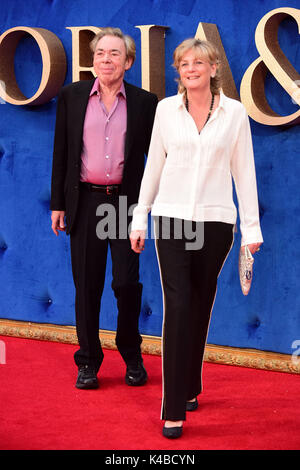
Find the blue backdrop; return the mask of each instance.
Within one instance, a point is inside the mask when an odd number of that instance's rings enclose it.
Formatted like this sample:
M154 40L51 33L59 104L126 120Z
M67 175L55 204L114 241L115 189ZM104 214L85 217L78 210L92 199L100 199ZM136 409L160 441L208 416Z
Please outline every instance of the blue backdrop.
M56 107L56 97L48 103L40 106L0 105L0 317L33 322L74 325L74 290L70 263L69 238L62 233L57 239L51 230L49 205L53 139ZM243 297L239 284L237 265L240 235L236 235L235 244L221 275L208 341L215 344L291 353L293 340L300 339L299 254L300 222L299 192L298 185L300 175L299 126L273 127L259 124L251 120L256 164L262 229L265 241L263 248L256 257L253 287L248 297ZM200 21L217 24L238 91L244 73L250 64L258 57L254 37L256 27L261 18L270 10L281 7L299 7L299 1L257 0L240 2L231 0L124 0L1 0L0 25L1 33L15 26L43 27L50 30L61 39L69 62L65 83L72 82L72 38L69 26L117 26L134 38L137 46L137 61L127 75L128 82L141 86L140 32L135 25L152 24L169 26L166 35L166 96L176 93L175 74L171 65L173 50L182 40L195 34ZM149 240L141 257L141 277L144 285L143 302L140 326L142 334L161 335L162 301L158 270L153 242ZM33 39L26 37L19 43L15 58L15 70L21 88L27 96L32 96L39 86L42 69L40 51ZM281 24L279 32L280 45L292 63L299 71L300 59L299 35L295 21L288 19ZM273 110L286 115L298 109L272 76L267 76L266 93ZM100 328L114 330L116 326L116 305L111 289L111 265L109 260L107 268L107 280L103 297Z

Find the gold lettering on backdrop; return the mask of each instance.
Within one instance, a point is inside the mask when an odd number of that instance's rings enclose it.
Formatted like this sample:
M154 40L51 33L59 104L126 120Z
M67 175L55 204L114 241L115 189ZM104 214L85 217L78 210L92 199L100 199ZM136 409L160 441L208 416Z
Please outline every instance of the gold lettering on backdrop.
M47 102L56 95L63 84L66 74L67 63L64 49L62 43L56 35L43 28L17 27L8 30L0 36L0 98L14 105L39 105ZM300 10L293 8L279 8L269 12L261 19L256 28L255 39L256 46L260 55L248 68L243 77L240 89L241 101L245 106L250 117L259 123L267 125L300 124L300 112L298 108L294 113L288 116L282 116L276 113L270 106L265 95L265 82L267 71L271 73L290 96L294 103L300 105L300 75L284 54L279 45L278 38L278 29L281 22L286 18L293 18L297 23L300 32ZM142 87L157 94L160 100L165 97L165 32L168 26L148 25L135 26L141 30ZM32 36L39 46L42 58L42 75L39 87L36 93L30 98L26 97L19 88L15 75L14 64L15 51L21 39L26 36ZM90 79L96 76L92 64L93 60L89 45L94 36L102 28L94 26L82 26L78 27L68 27L72 34L72 81ZM195 35L197 38L210 40L215 43L220 52L221 58L222 86L224 93L231 97L240 100L222 42L216 25L200 22Z
M200 22L198 26L195 36L196 39L205 40L211 41L217 48L220 54L222 85L222 89L225 95L234 99L240 100L239 96L228 61L219 33L217 26L215 24L205 23Z
M41 28L17 27L8 30L0 36L0 97L4 100L15 105L40 105L49 101L56 95L63 84L65 79L67 64L65 52L62 44L58 37L48 30ZM14 63L14 58L16 49L22 37L27 35L32 36L37 43L40 49L43 64L41 81L38 89L34 95L29 98L24 95L19 87L15 76Z
M165 30L169 28L167 26L149 25L141 25L135 27L141 30L141 66L142 88L148 91L155 93L158 97L159 100L165 97Z
M300 76L293 66L281 50L278 40L278 29L281 22L288 17L292 17L297 23L300 32L300 10L292 8L280 8L271 11L264 16L257 25L255 36L256 47L261 56L248 67L243 77L240 88L241 100L251 118L262 124L276 126L274 125L296 124L300 124L300 109L288 116L281 116L274 111L270 106L266 98L264 86L268 69L284 89L292 98L294 103L300 105L299 89L300 87Z
M67 27L67 29L71 30L72 36L72 83L81 80L85 80L94 78L96 76L93 67L93 56L91 51L89 45L93 38L101 29L100 27L90 26L83 26L79 27Z

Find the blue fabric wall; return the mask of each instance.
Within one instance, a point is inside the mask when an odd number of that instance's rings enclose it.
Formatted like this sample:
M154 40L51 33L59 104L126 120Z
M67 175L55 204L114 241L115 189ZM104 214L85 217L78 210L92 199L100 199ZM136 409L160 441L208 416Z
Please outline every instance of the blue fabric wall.
M74 325L74 290L70 263L69 238L62 234L57 238L51 232L49 207L52 152L56 105L56 99L42 106L16 106L0 103L0 317L35 322ZM254 284L248 297L243 297L239 284L237 266L240 235L236 234L236 242L221 275L208 341L215 344L291 353L292 341L300 339L299 252L300 225L299 192L300 163L299 146L299 127L272 127L261 125L251 120L256 163L262 228L265 241L264 247L256 257ZM244 71L258 56L254 39L255 29L260 19L270 10L285 6L299 8L299 1L257 0L238 2L234 0L130 0L42 0L2 0L0 12L0 33L16 26L43 27L55 33L63 43L68 61L68 69L65 83L71 83L72 54L70 26L118 26L135 39L137 46L137 59L133 69L128 72L127 81L141 86L140 32L134 25L153 24L170 26L166 36L166 96L176 93L175 75L171 65L173 50L184 38L195 35L199 21L217 24L238 91ZM153 242L149 240L141 259L141 275L144 286L143 305L140 325L142 334L161 335L162 301L158 270ZM40 50L32 39L26 37L17 48L15 67L20 86L26 95L32 96L38 87L41 75ZM282 48L296 68L300 69L299 37L296 23L286 19L280 27L279 37ZM269 75L266 85L266 92L272 107L281 114L295 112L297 108L273 77ZM102 305L101 328L111 330L116 328L116 307L111 288L110 259Z

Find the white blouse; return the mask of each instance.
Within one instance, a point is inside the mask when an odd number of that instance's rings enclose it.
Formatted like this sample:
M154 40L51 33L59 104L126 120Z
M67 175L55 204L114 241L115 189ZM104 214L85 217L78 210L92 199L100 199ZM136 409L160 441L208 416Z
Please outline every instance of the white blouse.
M238 201L242 239L241 245L263 242L260 226L255 169L251 134L248 116L244 107L239 101L231 99L221 93L219 105L199 135L195 122L186 109L183 98L180 94L166 98L159 102L156 113L148 156L140 191L138 203L133 212L132 230L147 230L148 214L151 209L152 216L165 216L196 221L219 221L232 224L236 224L237 212L233 199L232 177L233 177Z

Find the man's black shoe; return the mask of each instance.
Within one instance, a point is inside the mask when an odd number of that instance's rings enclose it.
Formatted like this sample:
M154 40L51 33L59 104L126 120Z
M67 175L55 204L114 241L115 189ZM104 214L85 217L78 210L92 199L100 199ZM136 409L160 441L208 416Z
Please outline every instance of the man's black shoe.
M128 363L126 372L125 381L127 385L137 386L145 384L148 378L147 373L142 362L138 362L133 364L129 364Z
M78 368L78 375L76 385L75 383L76 388L83 389L97 389L99 386L96 371L94 367L87 365L80 365Z

